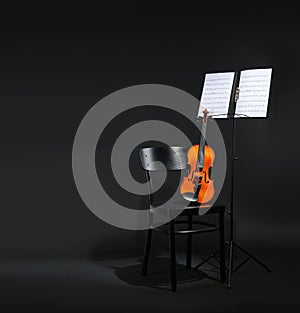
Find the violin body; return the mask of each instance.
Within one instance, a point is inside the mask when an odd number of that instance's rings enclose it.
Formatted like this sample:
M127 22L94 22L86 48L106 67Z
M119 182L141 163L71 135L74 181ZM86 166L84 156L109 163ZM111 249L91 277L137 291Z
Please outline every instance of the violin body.
M187 163L190 167L189 173L187 177L184 177L180 187L180 193L186 200L191 201L196 201L200 203L206 203L210 201L213 197L215 193L214 181L210 179L210 173L213 166L215 155L214 150L210 147L206 145L204 147L204 152L203 167L199 167L199 144L190 147L188 151L187 156L188 161Z

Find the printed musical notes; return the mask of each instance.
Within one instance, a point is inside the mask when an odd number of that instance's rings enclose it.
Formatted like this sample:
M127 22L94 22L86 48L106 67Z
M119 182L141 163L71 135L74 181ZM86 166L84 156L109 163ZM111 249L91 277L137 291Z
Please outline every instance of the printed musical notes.
M236 72L210 73L206 73L198 113L198 117L203 117L203 112L206 108L209 112L209 116L215 118L227 118L231 99L231 95L235 92L235 88L238 87L239 95L237 102L232 104L235 108L234 117L267 117L267 113L271 81L272 68L263 68L259 69L248 69L240 71L239 86L233 86L235 79Z
M267 112L271 80L272 69L270 67L266 69L254 69L241 71L239 86L239 98L236 104L235 117L241 117L245 116L250 117L267 117Z
M228 72L224 73L208 73L205 75L205 79L199 106L198 117L203 117L203 110L208 109L209 115L215 118L226 118L227 116L232 88L234 76L234 72Z

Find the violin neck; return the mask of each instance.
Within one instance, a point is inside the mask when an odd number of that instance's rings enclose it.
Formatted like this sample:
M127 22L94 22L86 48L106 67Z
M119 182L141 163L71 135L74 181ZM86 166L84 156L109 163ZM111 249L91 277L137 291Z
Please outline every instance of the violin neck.
M202 123L201 135L200 140L198 152L198 168L201 169L204 167L204 155L205 145L206 127L206 123Z

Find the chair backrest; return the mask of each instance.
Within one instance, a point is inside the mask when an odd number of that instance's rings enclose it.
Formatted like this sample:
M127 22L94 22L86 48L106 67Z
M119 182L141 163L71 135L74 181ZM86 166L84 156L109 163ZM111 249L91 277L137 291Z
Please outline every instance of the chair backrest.
M170 171L183 170L187 168L187 150L185 147L165 146L159 147L150 147L144 148L140 150L140 159L144 170L149 171L161 171L162 167L160 163L163 163L165 170Z
M148 183L149 192L148 197L150 206L154 207L163 203L165 203L172 197L178 198L178 201L183 199L180 195L176 193L181 179L182 171L187 169L187 151L186 147L164 146L154 147L142 148L139 152L140 154L140 158ZM167 176L162 174L166 171Z

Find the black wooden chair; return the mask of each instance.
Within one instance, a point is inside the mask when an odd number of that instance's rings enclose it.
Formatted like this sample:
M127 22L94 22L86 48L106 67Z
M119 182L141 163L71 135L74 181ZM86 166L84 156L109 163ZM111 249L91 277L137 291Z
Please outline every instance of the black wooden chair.
M225 205L204 206L198 203L181 201L173 198L174 194L174 189L180 185L181 173L187 170L187 150L183 147L167 147L151 147L140 149L140 160L145 173L149 188L148 202L149 218L149 228L147 232L142 267L142 275L146 277L149 260L152 232L156 231L168 234L169 238L170 267L171 277L171 291L177 291L176 268L175 235L187 235L186 262L186 268L191 268L192 254L192 236L195 234L219 231L219 249L215 254L211 254L207 259L197 266L198 267L214 256L219 262L219 267L220 281L225 283L225 262L224 219ZM155 177L155 172L166 171L167 176L162 188L155 191L154 183ZM199 221L200 210L204 210L205 214L218 214L218 218L215 224L202 221ZM155 222L155 216L165 217L169 222L156 226ZM185 229L177 230L178 224L186 226ZM168 181L172 183L172 187L168 188ZM171 197L173 202L167 203ZM180 209L179 213L175 211ZM182 199L181 194L179 198ZM218 254L218 258L215 257Z

